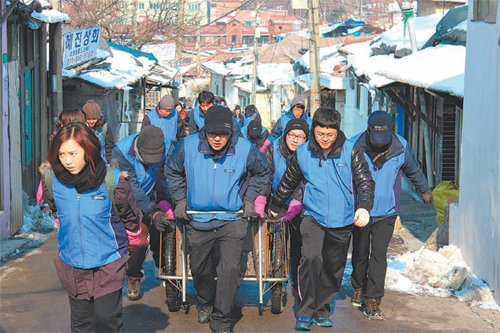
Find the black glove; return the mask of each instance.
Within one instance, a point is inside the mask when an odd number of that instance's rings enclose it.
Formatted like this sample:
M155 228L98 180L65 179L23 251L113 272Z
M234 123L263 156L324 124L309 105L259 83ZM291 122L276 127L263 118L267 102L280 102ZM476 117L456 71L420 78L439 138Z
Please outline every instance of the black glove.
M172 231L174 226L172 220L168 218L166 214L161 211L157 211L153 216L153 224L156 229L160 232L163 232Z
M187 221L192 219L188 216L187 212L187 200L185 199L183 199L176 202L174 213L176 218L176 219L185 220Z
M278 220L285 216L287 211L286 210L286 209L279 207L278 206L274 204L272 197L268 205L266 212L269 218L272 219Z
M243 213L242 217L247 219L256 218L260 216L255 212L254 206L254 202L247 198L244 198L243 203Z

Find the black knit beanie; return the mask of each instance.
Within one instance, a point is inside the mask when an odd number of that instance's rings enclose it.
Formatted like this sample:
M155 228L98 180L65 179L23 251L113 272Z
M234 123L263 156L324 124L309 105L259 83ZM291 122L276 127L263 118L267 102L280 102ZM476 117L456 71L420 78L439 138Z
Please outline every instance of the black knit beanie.
M138 135L136 143L138 151L143 162L148 164L152 164L160 162L162 160L165 150L163 133L161 129L152 125L148 125L143 127L140 134Z
M206 132L221 132L232 133L232 127L233 117L231 111L227 107L219 105L214 105L208 109L205 115L205 128Z
M304 131L307 141L309 138L310 129L306 120L301 118L297 118L299 119L293 119L288 122L285 128L283 136L284 135L285 136L292 130L298 129Z

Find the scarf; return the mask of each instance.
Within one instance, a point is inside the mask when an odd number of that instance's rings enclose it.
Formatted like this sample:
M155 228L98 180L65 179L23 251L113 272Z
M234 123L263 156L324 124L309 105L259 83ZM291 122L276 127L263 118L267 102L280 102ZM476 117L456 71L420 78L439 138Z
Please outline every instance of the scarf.
M75 187L78 193L82 193L91 190L95 189L103 183L106 175L106 171L107 171L105 162L100 157L95 160L95 165L96 169L95 173L95 177L92 177L90 171L90 167L88 163L85 166L78 174L74 175L72 174L64 168L63 168L62 172L54 173L57 179L67 186Z
M374 165L377 170L380 169L387 160L386 156L392 147L392 143L390 143L381 147L377 147L371 144L370 140L369 139L369 134L367 134L366 137L366 152L372 161Z

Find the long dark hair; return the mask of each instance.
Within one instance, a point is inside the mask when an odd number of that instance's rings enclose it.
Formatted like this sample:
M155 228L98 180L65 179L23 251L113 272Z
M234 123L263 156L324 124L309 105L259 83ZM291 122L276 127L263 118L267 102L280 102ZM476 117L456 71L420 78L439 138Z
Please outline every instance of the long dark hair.
M101 145L99 139L94 133L92 129L85 124L77 122L73 122L66 125L59 130L51 142L48 149L47 159L56 175L61 174L65 169L59 159L59 154L60 146L65 142L71 139L75 140L84 150L84 158L90 169L90 178L94 178L96 175L96 161L101 160L100 153Z

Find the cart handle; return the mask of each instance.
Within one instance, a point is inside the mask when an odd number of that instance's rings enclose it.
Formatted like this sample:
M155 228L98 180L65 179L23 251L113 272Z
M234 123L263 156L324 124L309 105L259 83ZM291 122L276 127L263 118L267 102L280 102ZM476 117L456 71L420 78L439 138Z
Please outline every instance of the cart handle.
M197 214L243 214L243 210L233 211L203 211L191 210L187 210L186 213L190 215Z

